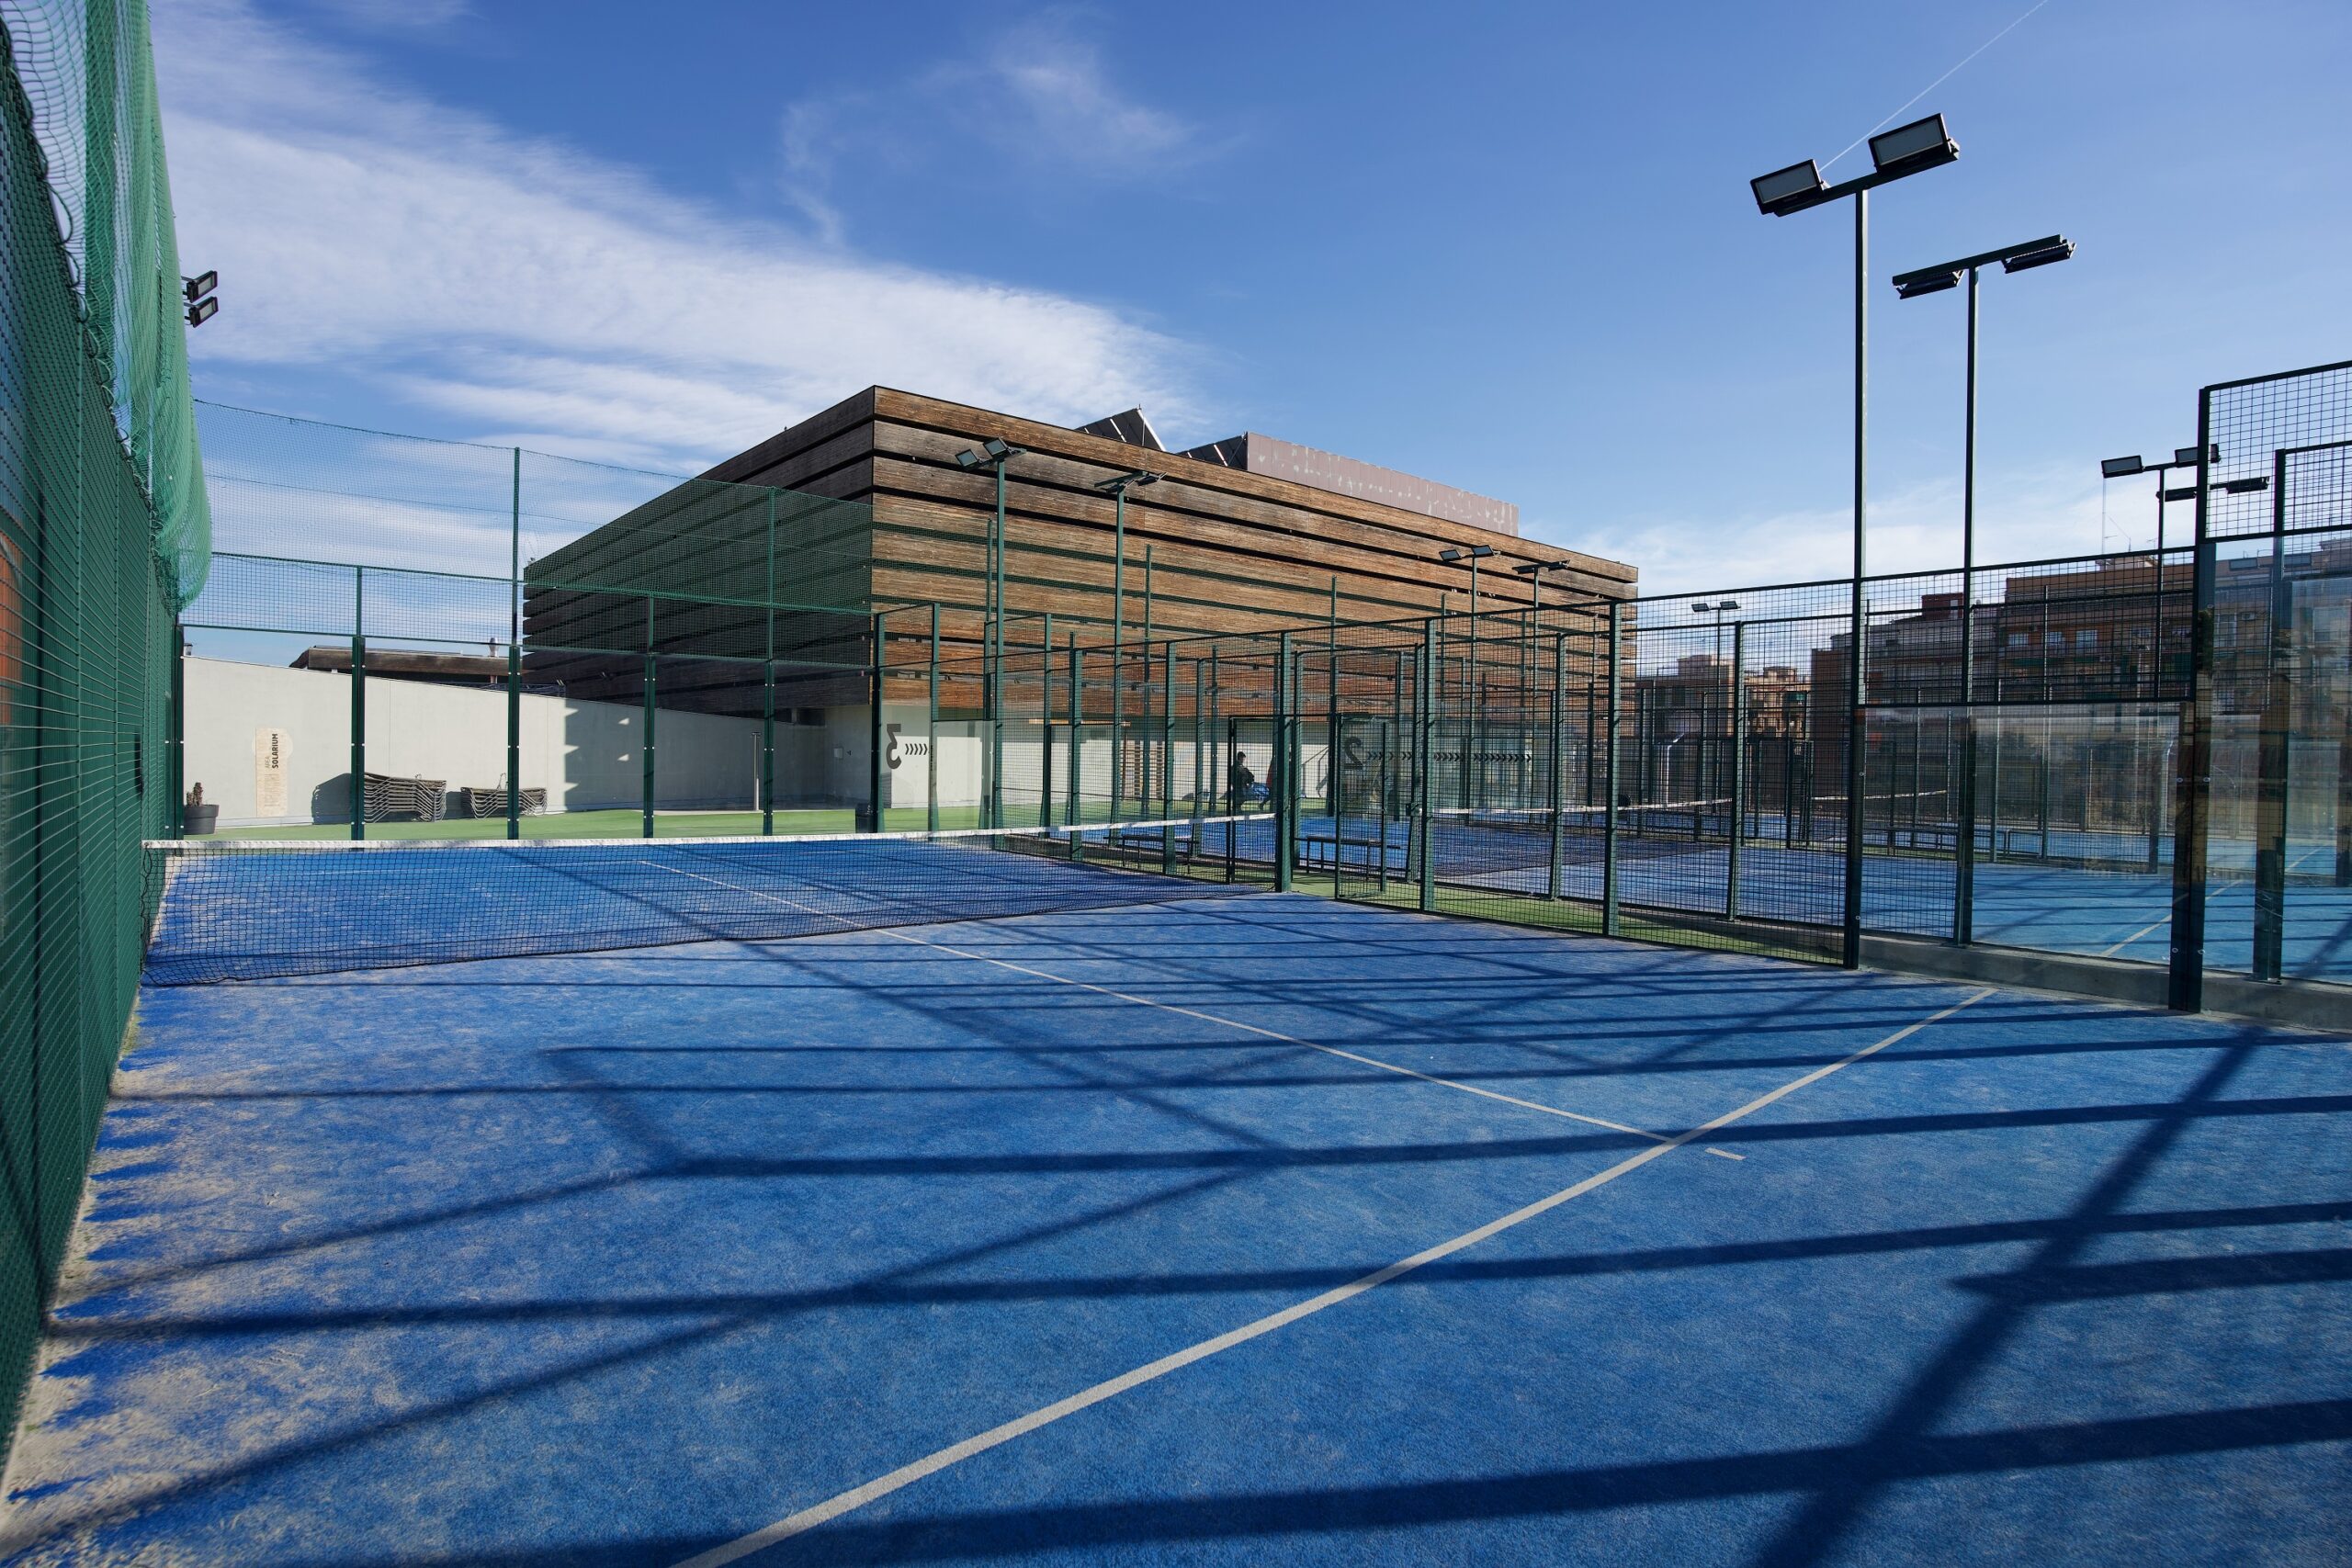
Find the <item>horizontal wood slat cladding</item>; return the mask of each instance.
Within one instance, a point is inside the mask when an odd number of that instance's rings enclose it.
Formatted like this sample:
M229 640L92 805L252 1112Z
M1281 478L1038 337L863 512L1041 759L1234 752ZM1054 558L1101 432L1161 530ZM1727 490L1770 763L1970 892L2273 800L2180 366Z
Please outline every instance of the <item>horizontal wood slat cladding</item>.
M1341 622L1402 622L1469 607L1467 566L1437 561L1439 548L1487 545L1497 553L1481 564L1481 619L1516 637L1516 613L1528 603L1528 581L1510 568L1542 560L1547 625L1599 631L1602 601L1632 597L1636 575L1629 566L1466 525L952 402L878 387L865 389L714 467L705 479L786 489L870 507L871 527L854 542L832 525L796 531L789 565L778 570L778 598L831 604L863 588L889 615L889 701L922 700L927 687L931 603L939 604L942 705L969 711L984 626L986 543L996 495L991 473L957 466L954 455L995 436L1026 450L1007 467L1006 646L1035 671L1045 615L1055 620L1054 680L1065 681L1068 637L1098 650L1114 640L1114 502L1095 482L1141 467L1164 478L1129 494L1123 641L1144 635L1145 550L1151 552L1151 632L1154 637L1261 634L1290 626L1306 649L1329 616L1336 576ZM669 563L654 574L617 524L557 553L548 566L595 568L587 583L684 588ZM571 649L628 642L624 617L541 590L526 608L538 644ZM765 629L759 615L715 615L691 625L699 651L747 652ZM754 571L740 537L711 553L709 593L758 598ZM789 635L800 653L850 640L804 623ZM1481 646L1479 666L1515 669L1519 653ZM1583 636L1571 640L1571 663L1584 665L1600 639ZM594 621L594 639L566 637L568 615Z
M1629 597L1635 573L1621 563L1178 456L1151 453L1116 441L887 388L874 387L713 469L710 478L792 484L823 467L809 456L828 441L840 441L863 418L867 422L872 488L877 524L922 521L923 513L896 507L896 499L938 505L929 521L983 539L994 491L990 475L956 467L953 455L993 435L1029 449L1009 467L1008 513L1086 525L1107 535L1114 503L1091 488L1093 481L1143 466L1168 477L1130 495L1130 543L1204 545L1233 555L1249 569L1289 577L1302 599L1325 592L1332 571L1342 576L1342 595L1434 611L1443 592L1457 609L1466 601L1466 571L1433 559L1440 547L1487 544L1498 550L1492 564L1509 586L1480 599L1499 608L1525 583L1507 569L1529 560L1562 561L1568 570L1546 574L1545 596L1555 599Z

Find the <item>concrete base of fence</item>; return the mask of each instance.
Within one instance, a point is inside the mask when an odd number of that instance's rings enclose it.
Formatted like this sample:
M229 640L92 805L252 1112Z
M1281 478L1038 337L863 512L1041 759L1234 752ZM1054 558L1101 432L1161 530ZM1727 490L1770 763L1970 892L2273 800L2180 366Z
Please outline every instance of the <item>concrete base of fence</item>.
M2166 1005L2168 975L2162 967L2105 959L1984 946L1960 947L1930 940L1865 935L1862 960L1871 968L2070 994L2156 1009ZM2203 981L2206 1011L2336 1032L2352 1032L2352 988L2313 984L2267 984L2210 973Z

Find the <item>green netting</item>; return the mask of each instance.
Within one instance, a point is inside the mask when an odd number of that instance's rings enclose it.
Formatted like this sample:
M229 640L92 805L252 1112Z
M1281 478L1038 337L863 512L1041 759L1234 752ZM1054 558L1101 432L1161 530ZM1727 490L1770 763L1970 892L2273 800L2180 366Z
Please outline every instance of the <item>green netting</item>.
M8 54L0 73L0 1412L10 1433L47 1298L68 1238L115 1057L125 1038L153 907L140 841L172 827L176 773L170 716L174 604L202 586L207 527L191 434L172 249L141 8L38 6L0 3Z
M32 141L31 175L45 184L94 357L102 369L112 417L137 479L152 499L156 543L182 606L200 592L209 558L210 521L189 384L180 269L155 86L146 5L141 0L0 0L15 76L17 112L26 118Z

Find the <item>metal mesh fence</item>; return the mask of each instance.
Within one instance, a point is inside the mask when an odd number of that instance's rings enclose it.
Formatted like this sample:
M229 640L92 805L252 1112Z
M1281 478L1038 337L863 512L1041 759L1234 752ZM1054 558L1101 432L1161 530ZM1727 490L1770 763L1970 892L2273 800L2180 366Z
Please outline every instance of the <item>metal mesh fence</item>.
M2200 610L2196 547L1881 577L1867 583L1862 701L1853 705L1850 587L1844 580L1625 601L1560 601L1385 622L1326 618L1282 631L1170 637L1151 561L1059 562L1057 571L1098 583L1071 614L994 613L997 570L1021 581L1022 539L939 558L923 600L879 591L866 508L818 496L616 470L537 455L337 432L206 407L227 542L210 588L187 618L197 647L189 751L234 780L265 733L294 784L221 825L232 833L539 837L1064 828L1263 812L1267 821L1108 840L1167 869L1543 924L1806 956L1837 956L1864 934L2158 964L2172 947L2183 714L2194 710ZM2335 856L2344 628L2328 541L2345 450L2312 441L2285 457L2284 515L2296 615L2289 802L2298 877ZM2256 778L2270 673L2268 536L2240 520L2218 549L2213 756L2227 779ZM2216 879L2255 876L2262 802L2232 785L2207 801ZM288 558L268 546L344 533L370 542L350 566ZM242 680L307 719L281 727L210 698ZM2237 518L2267 495L2224 460L2209 481ZM488 569L468 574L408 570L424 547ZM2331 948L2299 971L2324 978L2352 964ZM1860 746L1860 799L1848 800L1848 747ZM2298 432L2330 406L2297 394Z
M2352 978L2352 364L2337 365L2207 389L2199 414L2211 457L2199 507L2198 701L2193 705L2187 809L2198 849L2179 865L2177 891L2200 968L2267 981ZM2194 1002L2176 968L2176 1002Z
M153 907L140 842L169 830L177 769L170 718L174 601L204 580L202 484L179 412L187 406L181 326L166 306L179 292L140 7L54 7L0 4L8 55L0 73L0 1420L10 1434L44 1306L63 1253L115 1058L125 1039Z

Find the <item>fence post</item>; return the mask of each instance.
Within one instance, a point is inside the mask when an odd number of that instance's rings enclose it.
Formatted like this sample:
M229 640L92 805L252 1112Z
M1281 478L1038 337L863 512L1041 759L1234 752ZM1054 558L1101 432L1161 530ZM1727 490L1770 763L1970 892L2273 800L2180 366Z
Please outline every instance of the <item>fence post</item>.
M365 799L366 777L365 699L364 567L355 567L355 607L351 647L350 837L356 840L364 839L366 810Z
M775 797L775 540L776 491L771 487L766 491L765 548L766 602L763 613L764 637L763 644L761 790L762 835L774 834Z
M523 795L523 786L520 775L520 682L521 664L518 646L510 639L507 675L507 778L504 837L510 840L519 840Z
M172 660L169 678L169 721L167 732L169 795L166 817L167 837L175 840L185 838L186 769L185 748L186 716L186 671L187 647L184 627L175 613L172 631Z
M1275 826L1276 891L1292 891L1297 794L1292 744L1292 632L1280 632L1274 683L1273 751L1271 767L1277 782L1274 791Z
M1175 736L1174 705L1176 692L1177 650L1172 637L1166 648L1164 665L1160 776L1162 784L1161 811L1161 867L1163 874L1172 874L1174 867L1175 841L1172 825L1174 779L1173 749Z
M1143 724L1148 725L1149 720L1156 584L1155 547L1147 543L1144 562L1144 606L1142 652L1143 685L1140 705ZM1138 748L1139 777L1137 783L1138 811L1148 814L1151 796L1151 754L1148 738Z
M2252 976L2256 980L2276 982L2283 978L2283 929L2293 698L2293 592L2285 571L2288 455L2282 450L2273 454L2269 570L2267 575L2267 633L2265 650L2265 692L2257 745Z
M1555 633L1555 652L1549 705L1549 784L1548 793L1549 837L1547 896L1555 900L1561 897L1563 879L1565 790L1564 713L1566 668L1566 633Z
M655 742L657 675L654 649L655 601L649 592L646 601L646 627L642 685L643 725L641 802L643 839L654 837L656 786Z
M1415 688L1415 786L1409 803L1408 841L1415 850L1414 872L1418 884L1418 908L1425 913L1434 908L1433 828L1434 694L1432 689L1439 662L1436 640L1442 634L1442 619L1424 620Z
M1604 773L1602 885L1602 935L1618 935L1618 875L1620 762L1618 743L1622 689L1622 642L1623 600L1612 600L1609 604L1604 725Z
M940 604L935 599L930 605L930 627L928 654L926 743L927 747L926 829L934 833L939 830L939 742L938 739L939 691Z
M512 449L510 525L510 629L507 692L507 786L505 838L511 840L519 840L523 785L521 777L519 623L521 602L519 554L520 479L521 448Z
M1039 798L1039 828L1050 831L1055 792L1053 788L1054 736L1052 695L1053 673L1052 666L1053 637L1052 613L1048 611L1044 614L1040 660L1041 699L1040 705L1041 729Z
M870 644L872 660L869 680L868 774L867 831L878 833L885 829L886 756L886 728L883 717L886 687L887 634L887 611L871 615Z
M1736 920L1739 916L1739 885L1743 840L1746 834L1747 785L1746 740L1748 719L1744 680L1745 622L1736 622L1733 626L1729 723L1730 805L1728 825L1725 908L1726 919Z
M1204 662L1196 655L1193 661L1194 699L1192 750L1193 763L1193 790L1192 799L1193 837L1191 857L1196 860L1202 846L1202 819L1204 814L1204 798L1209 780L1205 761L1204 748L1209 733L1204 728L1207 694Z
M2335 849L2333 885L2338 887L2352 886L2352 700L2346 703L2342 732L2338 739L2337 792L2335 817Z
M1949 782L1956 785L1953 941L1965 947L1973 942L1973 882L1977 803L1977 721L1974 708L1973 647L1973 570L1964 569L1959 618L1960 696L1962 706L1962 729L1957 778Z
M2173 897L2169 931L2167 1001L2171 1010L2201 1012L2206 917L2207 834L2211 804L2211 757L2215 630L2215 551L2209 531L2209 464L2201 461L2197 468L2191 625L2190 690L2181 704L2176 754ZM2200 390L2198 446L2200 457L2211 455L2211 389Z
M1068 694L1067 721L1069 746L1068 790L1065 814L1069 859L1080 859L1080 846L1082 742L1081 660L1076 631L1068 634Z

